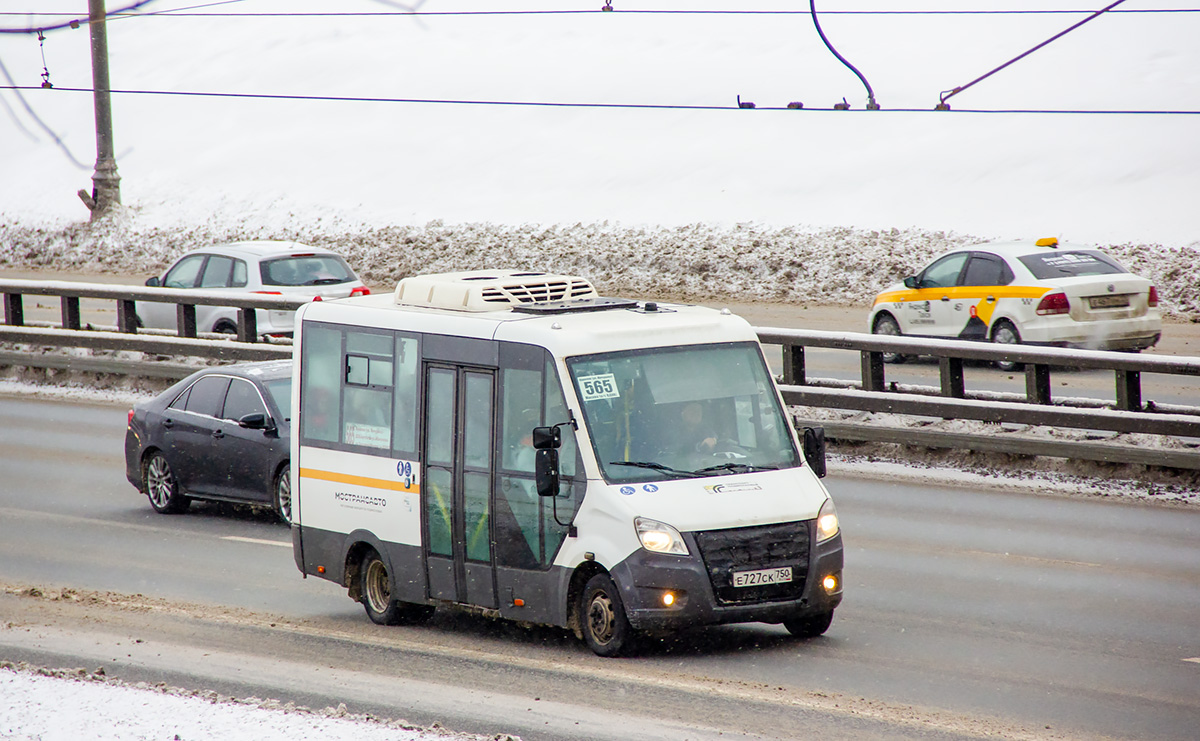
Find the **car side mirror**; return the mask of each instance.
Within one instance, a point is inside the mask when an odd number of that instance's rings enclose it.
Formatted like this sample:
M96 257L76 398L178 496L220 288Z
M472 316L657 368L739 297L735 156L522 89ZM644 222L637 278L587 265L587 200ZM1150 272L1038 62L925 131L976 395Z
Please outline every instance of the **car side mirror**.
M913 289L918 288L917 276L908 276L903 279L903 284L906 288Z
M805 427L802 442L803 451L806 462L818 478L826 477L826 448L825 435L823 427Z
M535 449L535 480L537 492L540 497L553 497L558 493L559 485L559 448L561 444L561 429L555 425L545 427L535 427L532 432L532 442Z
M537 493L541 497L552 497L557 495L559 488L559 450L555 448L536 449L535 466L535 480Z
M532 432L532 443L534 448L539 450L544 449L558 449L561 445L561 430L556 426L548 426L546 427L535 427Z
M154 276L146 279L145 285L149 287L159 287L161 284L160 278L158 276Z
M250 429L259 429L267 431L274 429L274 425L271 419L265 413L252 413L242 416L238 421L238 425L243 428Z

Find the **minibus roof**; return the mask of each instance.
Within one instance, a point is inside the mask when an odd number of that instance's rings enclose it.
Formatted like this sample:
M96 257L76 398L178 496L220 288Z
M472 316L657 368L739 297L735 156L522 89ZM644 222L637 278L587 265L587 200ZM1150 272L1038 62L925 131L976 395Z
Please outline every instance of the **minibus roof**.
M579 301L568 307L510 307L489 311L457 311L417 306L397 305L389 293L306 304L300 311L301 321L322 321L348 325L515 342L543 346L559 357L653 347L757 340L756 334L748 322L728 311L692 305L599 297L585 300L595 303L589 308Z

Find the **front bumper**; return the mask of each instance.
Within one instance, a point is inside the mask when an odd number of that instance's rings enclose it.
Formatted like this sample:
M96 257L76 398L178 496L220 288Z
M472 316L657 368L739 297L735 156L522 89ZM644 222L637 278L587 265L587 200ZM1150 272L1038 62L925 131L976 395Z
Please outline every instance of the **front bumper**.
M652 632L665 632L693 626L748 622L774 623L831 612L839 605L842 598L843 547L840 534L810 548L802 590L786 598L747 602L731 602L718 598L708 566L700 555L694 537L689 533L684 535L692 556L676 556L654 553L640 549L612 569L611 573L619 587L628 619L635 629ZM837 583L835 590L827 591L823 585L824 577L834 575ZM759 564L768 568L782 565L791 565L798 574L801 564ZM664 605L663 596L668 593L675 598L670 607Z

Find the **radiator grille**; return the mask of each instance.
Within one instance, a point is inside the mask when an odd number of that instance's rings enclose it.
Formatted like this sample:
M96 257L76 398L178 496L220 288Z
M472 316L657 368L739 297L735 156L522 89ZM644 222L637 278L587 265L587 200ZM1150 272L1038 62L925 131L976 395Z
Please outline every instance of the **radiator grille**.
M594 296L595 292L590 283L582 279L562 278L553 280L527 280L517 283L490 286L481 291L484 302L509 304L554 302Z
M810 546L809 525L807 521L795 522L753 527L695 532L695 536L718 602L722 604L747 604L798 599L802 596L807 578ZM792 567L792 581L787 583L739 587L733 587L733 576L735 572L784 567Z

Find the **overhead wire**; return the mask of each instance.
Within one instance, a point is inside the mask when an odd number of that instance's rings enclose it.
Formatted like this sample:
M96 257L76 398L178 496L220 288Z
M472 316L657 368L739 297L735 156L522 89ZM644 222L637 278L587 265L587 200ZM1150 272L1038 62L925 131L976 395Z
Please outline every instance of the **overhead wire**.
M814 0L810 1L810 10L689 10L683 9L663 10L615 9L608 0L603 8L593 9L456 11L399 10L370 12L240 13L197 13L191 11L240 3L247 0L226 0L148 12L132 13L157 0L138 0L124 7L107 13L108 20L157 17L317 17L557 15L603 12L667 15L810 15L822 40L832 53L859 77L868 91L868 110L878 110L873 91L863 75L831 46L817 21ZM640 104L395 98L347 96L290 95L149 90L112 90L112 94L192 96L316 101L536 107L683 110L726 110L731 106L717 105ZM1200 13L1200 8L1174 9L1135 8L1116 9L1125 0L1119 0L1102 11L1062 9L936 10L823 10L822 15L1033 15L1090 13L1089 17L1035 48L965 85L943 93L939 110L950 110L944 101L1102 13ZM959 113L1006 113L1070 115L1195 115L1200 111L1176 110L1081 109L958 109ZM48 13L36 15L73 17L71 21L49 26L14 29L0 28L0 33L36 33L78 26L89 21L64 13ZM843 103L830 108L808 107L809 111L846 110L850 107ZM776 108L762 105L761 110L796 110L797 104ZM55 88L65 92L92 92L90 88ZM922 109L897 108L891 112L926 112ZM34 89L11 84L0 89L22 90ZM754 104L742 104L739 99L739 108L755 108ZM19 14L14 12L0 12L0 16Z
M738 105L691 104L617 103L420 98L254 93L133 89L111 89L111 95L169 96L294 101L375 103L550 108L711 111L739 110ZM1112 109L1058 109L1010 108L1006 109L955 109L955 113L1000 114L1097 115L1200 115L1200 110ZM806 107L799 109L783 106L756 106L756 110L773 111L848 112L840 107ZM892 108L872 113L934 113L932 108ZM54 87L59 92L93 93L93 88ZM40 88L30 86L0 85L0 89L21 90L36 90Z
M1037 45L966 84L940 93L936 110L949 110L948 99L962 92L1022 59L1043 48L1054 41L1062 37L1104 14L1111 11L1118 5L1122 4L1126 0L1117 0L1102 9L1094 12L1086 18L1078 22Z
M296 18L410 16L513 16L536 15L579 15L606 12L606 7L544 10L490 10L444 11L404 10L374 11L252 12L191 12L207 8L239 3L246 0L230 0L138 13L128 12L155 0L145 0L132 6L109 12L108 16L111 21L115 16L145 18L160 17L199 17ZM867 10L824 10L821 15L870 16L917 16L1058 15L1079 15L1092 13L1092 9L963 9L929 10L871 9ZM608 12L636 15L808 15L811 11L791 10L716 9L712 10L684 9L621 9L606 5ZM1110 11L1116 14L1153 14L1200 13L1200 8L1129 8ZM42 17L77 17L77 14L56 12L52 13L33 13ZM20 29L0 29L10 33L30 33L36 31L38 27L28 27ZM30 16L30 12L0 11L0 16ZM54 27L40 27L43 31L66 27L65 23Z
M77 14L57 13L23 13L7 12L0 15L21 15L25 16L34 15L52 17L68 17L72 20L45 26L34 26L22 28L0 28L0 33L7 34L20 34L41 33L69 28L76 29L83 25L89 24L90 20L88 16L81 17ZM124 14L158 0L138 0L133 3L117 10L107 11L105 19L110 19L115 16Z

